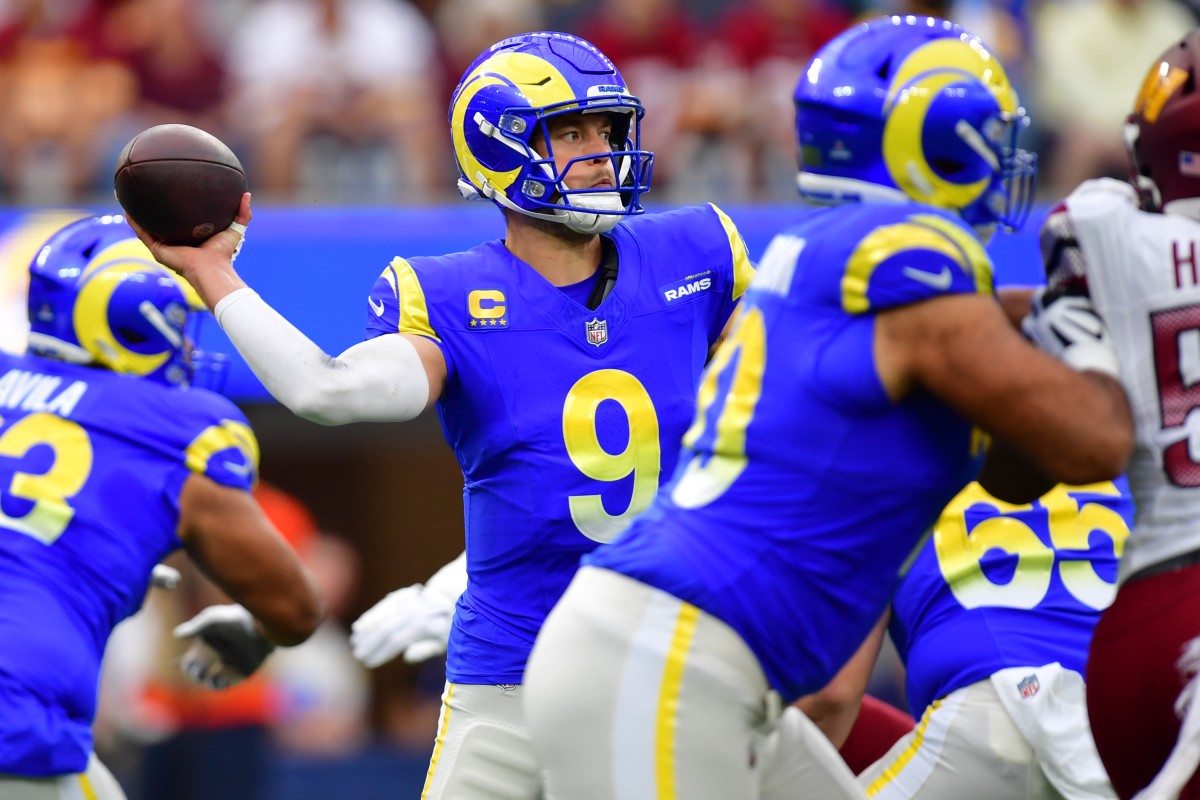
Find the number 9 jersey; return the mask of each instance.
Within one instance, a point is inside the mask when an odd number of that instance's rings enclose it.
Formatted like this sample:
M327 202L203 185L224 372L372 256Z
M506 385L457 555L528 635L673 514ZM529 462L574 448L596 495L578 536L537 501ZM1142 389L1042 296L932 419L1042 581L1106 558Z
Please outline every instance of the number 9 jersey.
M468 586L458 602L448 649L447 679L462 684L521 684L526 659L546 615L565 590L583 554L608 541L651 502L663 475L674 469L679 443L694 408L695 391L709 352L754 272L733 221L713 205L705 205L628 218L604 237L619 256L619 271L612 292L593 310L549 282L495 240L454 256L396 259L375 284L370 299L367 338L397 332L424 336L438 343L449 371L437 408L443 431L463 470Z
M30 356L19 357L0 352L0 774L43 776L82 772L87 768L101 657L115 624L141 608L154 564L183 545L178 535L180 492L191 473L201 474L220 484L248 491L257 474L258 446L241 412L226 398L202 389L187 389L106 370Z

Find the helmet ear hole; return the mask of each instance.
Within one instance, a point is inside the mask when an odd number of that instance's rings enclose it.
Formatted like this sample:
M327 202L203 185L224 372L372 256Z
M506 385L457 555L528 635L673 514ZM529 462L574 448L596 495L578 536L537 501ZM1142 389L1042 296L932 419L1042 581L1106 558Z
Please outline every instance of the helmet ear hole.
M962 162L958 160L945 157L937 157L930 159L930 164L936 171L945 176L949 177L953 177L961 173L966 169L966 165Z
M138 330L128 327L119 327L115 332L121 339L130 344L137 345L142 344L148 341L148 337Z

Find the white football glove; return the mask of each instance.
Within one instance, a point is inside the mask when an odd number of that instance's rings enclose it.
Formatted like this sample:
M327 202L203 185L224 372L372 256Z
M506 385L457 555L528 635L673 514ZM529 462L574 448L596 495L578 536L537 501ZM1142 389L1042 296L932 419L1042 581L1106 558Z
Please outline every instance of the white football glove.
M211 605L174 629L175 638L195 638L181 659L181 670L190 681L214 689L227 688L238 684L255 671L275 648L259 631L251 614L241 605Z
M425 584L418 583L392 592L360 616L352 625L351 643L354 656L368 668L376 668L403 653L405 661L413 665L446 653L456 600L466 587L465 553L443 567Z
M182 582L182 575L178 570L165 564L157 564L152 569L150 580L150 585L155 588L167 590L175 589Z
M1043 287L1038 289L1032 296L1030 313L1022 320L1022 331L1039 348L1076 370L1095 370L1119 379L1119 364L1114 346L1103 321L1097 313L1089 298Z

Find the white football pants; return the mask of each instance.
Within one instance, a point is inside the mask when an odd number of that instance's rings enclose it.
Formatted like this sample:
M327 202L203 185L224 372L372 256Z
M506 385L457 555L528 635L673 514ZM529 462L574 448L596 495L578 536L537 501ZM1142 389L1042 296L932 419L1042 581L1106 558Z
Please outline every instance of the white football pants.
M864 795L835 749L803 714L792 708L784 715L778 696L770 690L758 661L738 635L721 621L668 594L608 570L583 567L543 626L525 674L525 711L530 735L545 779L546 797L555 800L783 800L860 798Z
M1081 676L1055 665L1011 669L948 694L928 707L915 729L900 740L883 757L859 776L859 782L873 800L962 800L1116 800L1090 736ZM1021 677L1038 676L1029 686L1037 686L1037 692L1023 699L1016 689ZM1001 690L1013 696L1002 699Z
M0 775L0 798L7 800L126 800L126 796L117 781L97 757L92 753L85 772L38 779L7 775Z

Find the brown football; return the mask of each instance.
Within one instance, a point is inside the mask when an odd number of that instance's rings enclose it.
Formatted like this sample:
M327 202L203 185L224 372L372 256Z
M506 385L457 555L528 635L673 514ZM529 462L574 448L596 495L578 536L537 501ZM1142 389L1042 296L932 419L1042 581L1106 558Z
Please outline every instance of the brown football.
M220 139L201 129L181 124L164 124L149 128L135 136L124 148L118 158L114 178L115 196L127 215L154 236L170 244L198 245L215 233L226 228L235 219L243 193L247 190L245 172L237 157Z

